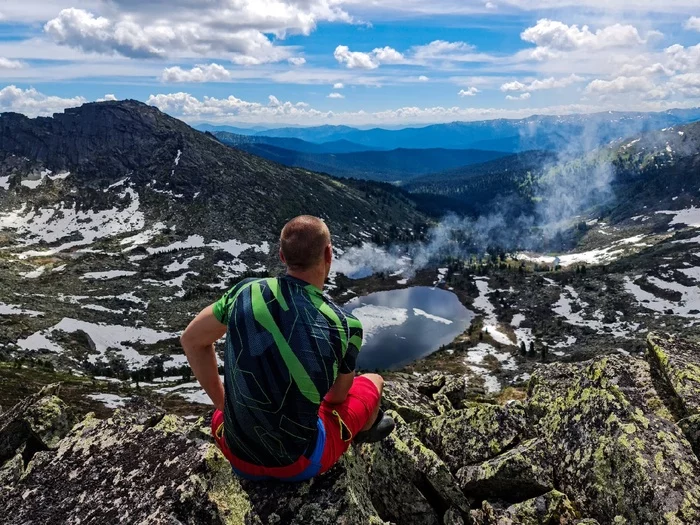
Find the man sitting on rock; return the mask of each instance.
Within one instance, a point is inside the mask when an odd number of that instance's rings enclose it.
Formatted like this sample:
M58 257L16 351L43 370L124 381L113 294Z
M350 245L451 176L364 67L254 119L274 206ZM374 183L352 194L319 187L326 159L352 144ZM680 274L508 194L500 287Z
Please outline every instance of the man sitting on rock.
M351 442L376 442L388 436L394 428L394 420L379 411L384 379L375 373L355 377L355 364L362 342L363 333L360 321L340 308L321 292L333 262L330 232L322 220L309 216L300 216L291 221L282 229L280 255L288 273L282 278L247 279L237 284L217 302L203 310L190 324L182 336L181 341L193 372L217 409L213 415L212 428L216 442L239 476L253 480L274 479L301 482L329 470L347 450ZM224 385L220 380L214 344L226 333Z

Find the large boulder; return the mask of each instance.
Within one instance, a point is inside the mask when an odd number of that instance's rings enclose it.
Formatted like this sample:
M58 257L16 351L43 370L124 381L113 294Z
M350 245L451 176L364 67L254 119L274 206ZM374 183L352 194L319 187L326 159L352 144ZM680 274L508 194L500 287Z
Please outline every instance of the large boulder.
M543 441L549 457L558 489L577 502L585 514L604 523L700 523L700 463L678 426L672 421L657 414L657 406L663 402L648 389L651 383L649 366L644 360L611 357L580 364L544 367L531 379L529 409L536 421L536 432Z
M191 423L137 399L104 421L90 415L73 426L72 412L57 396L55 387L41 392L0 415L0 516L14 524L77 523L222 523L234 525L301 524L494 525L577 524L700 524L700 464L682 430L696 417L692 385L682 369L694 364L693 347L651 338L666 357L662 359L657 349L645 360L615 356L574 364L541 365L531 378L527 401L475 402L468 380L432 372L415 380L403 374L388 383L384 404L398 423L395 432L381 443L353 446L330 472L302 484L240 481L213 443L203 420Z
M55 448L58 442L68 433L75 422L74 414L66 404L55 395L60 391L57 384L46 387L36 394L24 400L8 411L0 414L0 464L17 454L21 454L26 462L38 451Z
M366 462L372 502L382 517L396 523L422 525L442 523L442 515L451 509L456 518L469 515L469 503L446 464L431 450L421 443L403 419L396 413L390 413L397 422L396 431L381 443L360 447L360 455Z
M439 416L415 423L416 433L425 444L439 455L455 474L462 467L495 457L507 450L526 438L528 433L525 409L522 403L512 402L506 406L482 403L468 403L464 409L448 411Z

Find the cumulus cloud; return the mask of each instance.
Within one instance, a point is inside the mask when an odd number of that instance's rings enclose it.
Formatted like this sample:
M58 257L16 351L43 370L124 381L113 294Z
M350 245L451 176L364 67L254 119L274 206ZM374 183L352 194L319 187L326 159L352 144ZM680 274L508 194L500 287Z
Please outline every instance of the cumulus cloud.
M696 71L700 69L700 44L686 48L682 45L676 44L665 49L665 54L667 61L667 66L673 70L679 72Z
M304 124L309 125L338 124L355 125L419 124L440 122L469 121L502 118L524 118L532 115L532 109L525 107L514 109L497 108L451 107L405 107L374 112L360 110L344 112L334 111L320 111L301 102L285 102L279 101L274 105L245 101L232 96L225 98L204 97L198 98L188 93L181 92L165 94L151 95L147 102L174 116L191 122L232 123ZM674 103L671 107L667 101L642 101L630 99L613 104L575 104L537 108L537 114L557 115L606 111L610 109L645 111L658 111L675 107L687 107L691 105Z
M403 54L390 47L386 46L383 48L378 48L373 50L372 52L376 60L381 64L399 64L405 61Z
M640 92L651 91L655 86L647 77L630 77L621 76L609 81L597 79L588 84L585 90L586 94L608 95L632 92Z
M118 99L114 94L105 94L104 97L97 99L96 102L115 101L119 100Z
M647 66L635 64L625 64L620 71L620 76L656 76L660 75L671 76L676 72L663 64L658 62Z
M305 64L306 64L306 59L302 57L289 57L288 62L292 65L297 66L301 66Z
M401 53L390 47L376 48L372 51L368 53L350 51L349 46L339 45L334 52L334 56L338 63L345 64L348 69L376 69L382 64L397 64L402 63L405 59Z
M178 93L151 95L146 103L157 107L163 111L172 115L186 117L209 118L215 120L225 118L238 118L249 121L272 121L280 117L294 118L317 117L325 114L320 111L309 109L307 104L301 103L282 102L274 96L270 96L268 104L244 101L233 96L221 99L205 96L201 100L188 93L180 92Z
M344 84L340 82L333 84L333 89L337 90L344 89Z
M336 99L344 99L345 97L343 94L335 92L328 94L327 98Z
M11 60L6 58L0 57L0 69L20 69L24 67L24 65L22 62L15 60Z
M437 40L424 45L411 47L412 57L416 62L425 62L437 60L455 61L459 61L471 59L474 54L475 47L462 41L452 42L441 40Z
M420 75L418 78L419 81L422 82L428 82L430 80L429 77L428 77L424 75Z
M538 21L535 26L530 27L521 33L521 40L537 45L534 49L525 52L531 60L546 61L562 57L569 53L577 51L591 52L614 49L621 50L631 50L644 45L651 40L663 35L657 31L648 31L644 39L636 27L628 24L615 24L598 29L594 32L588 26L568 25L563 22L544 18Z
M184 70L179 67L166 68L161 75L161 81L165 82L176 83L188 82L195 83L223 81L230 80L232 76L231 72L224 67L216 63L212 63L207 65L198 65L189 70Z
M566 51L583 48L596 49L602 49L614 47L625 47L639 45L645 43L635 26L618 24L598 29L594 34L586 24L580 28L576 25L567 25L561 22L548 19L540 19L535 26L528 28L520 35L524 41L536 44L537 46L556 50Z
M510 95L505 96L506 100L515 101L521 101L528 100L531 98L531 94L532 93L526 92L516 96Z
M692 16L686 22L684 26L686 28L684 29L698 31L700 32L700 17Z
M12 85L10 85L0 90L0 112L15 112L22 113L31 117L40 116L47 116L57 112L61 112L69 107L75 107L83 104L88 101L84 97L63 98L55 96L49 96L42 93L33 88L24 90Z
M461 97L470 97L474 96L481 91L475 87L470 87L466 90L460 90L458 94Z
M675 91L680 93L688 97L696 98L700 98L700 73L687 73L683 74L677 75L669 82L669 87Z
M519 91L526 92L562 88L567 87L573 84L581 82L585 80L584 78L574 74L571 74L570 76L557 79L557 78L552 77L541 80L538 79L526 84L516 81L505 83L499 88L503 92L517 92Z
M352 17L338 7L336 0L269 0L263 3L256 0L239 0L232 2L213 0L195 3L176 2L176 6L147 2L141 3L119 0L120 11L108 10L109 17L78 8L63 9L57 16L46 23L43 31L57 43L91 53L118 54L133 58L163 57L187 55L192 56L227 56L236 64L253 65L299 58L292 56L292 49L274 44L267 35L271 34L282 40L289 34L311 34L319 20L352 22Z

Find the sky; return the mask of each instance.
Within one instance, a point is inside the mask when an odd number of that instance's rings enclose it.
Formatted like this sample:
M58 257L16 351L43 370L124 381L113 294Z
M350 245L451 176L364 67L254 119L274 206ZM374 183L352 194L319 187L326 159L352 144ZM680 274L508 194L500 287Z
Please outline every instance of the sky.
M442 122L524 117L536 114L566 114L613 110L660 111L671 108L700 107L700 4L695 0L285 0L6 0L0 3L0 110L43 116L92 101L134 98L193 124L204 122L252 127L335 125L395 127Z

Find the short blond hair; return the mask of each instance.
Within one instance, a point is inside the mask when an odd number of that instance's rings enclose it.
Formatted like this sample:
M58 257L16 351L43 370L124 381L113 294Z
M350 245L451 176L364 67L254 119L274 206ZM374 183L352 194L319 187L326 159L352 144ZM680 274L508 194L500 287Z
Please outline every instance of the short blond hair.
M317 265L322 261L325 249L331 242L330 232L325 222L314 216L305 215L294 218L285 225L280 236L280 245L283 256L289 269L297 271L307 270Z

